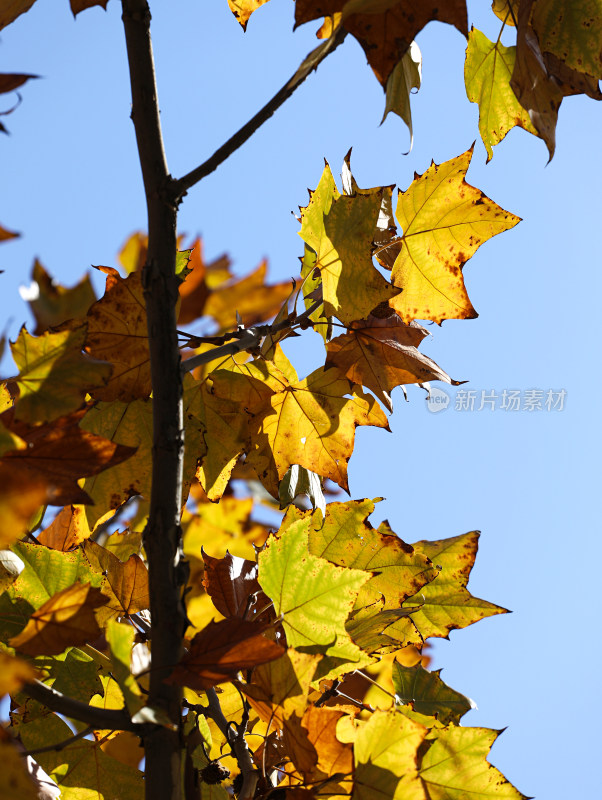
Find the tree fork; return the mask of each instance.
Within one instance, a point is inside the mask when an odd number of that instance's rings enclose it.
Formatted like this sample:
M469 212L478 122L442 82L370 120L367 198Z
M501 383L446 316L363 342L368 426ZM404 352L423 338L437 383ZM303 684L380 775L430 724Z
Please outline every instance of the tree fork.
M144 738L146 761L146 800L180 800L182 788L181 771L181 689L163 682L181 655L183 634L186 626L186 615L182 599L183 571L181 561L180 509L181 505L184 444L182 387L175 307L179 295L175 271L176 255L177 201L174 197L172 179L168 171L161 131L150 29L151 14L146 0L122 0L122 6L132 94L132 114L147 203L149 240L147 262L142 273L147 312L153 398L153 450L152 483L149 519L144 534L144 544L148 560L152 626L151 645L152 664L148 705L162 709L173 723L173 729L161 726Z

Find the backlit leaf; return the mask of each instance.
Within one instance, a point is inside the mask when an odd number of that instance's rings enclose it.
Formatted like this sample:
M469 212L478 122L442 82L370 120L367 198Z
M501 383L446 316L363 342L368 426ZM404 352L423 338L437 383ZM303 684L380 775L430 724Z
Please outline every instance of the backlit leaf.
M416 712L430 716L436 716L439 721L443 723L453 722L459 723L460 718L476 705L472 701L444 683L440 677L440 670L430 672L422 667L420 663L410 667L394 661L392 671L392 679L396 694L403 703L411 703L412 707Z
M37 679L42 675L39 671L27 661L16 656L0 651L0 698L9 693L15 693L26 683Z
M248 22L248 21L252 13L268 1L269 0L228 0L228 4L230 9L245 30Z
M27 470L16 470L4 463L0 463L0 548L5 548L23 536L29 527L29 522L33 514L51 498L52 492L51 488L46 480L39 476L32 477Z
M184 326L203 316L205 305L211 291L230 280L233 276L230 269L231 263L228 255L223 255L208 264L204 261L202 249L202 240L196 239L192 246L190 260L187 265L190 271L185 280L180 284L179 291L181 301L178 318L178 325Z
M97 300L89 275L85 275L78 284L71 288L65 288L55 281L36 258L32 271L32 283L26 294L29 305L37 324L33 335L38 336L51 327L55 327L70 319L83 318L92 304Z
M592 76L597 80L602 79L602 48L599 44L602 40L602 9L598 0L540 0L533 5L532 22L542 52L550 52L571 68L579 72Z
M203 553L203 559L205 566L203 582L204 588L211 597L215 606L224 617L245 617L245 612L252 607L251 596L261 590L257 578L257 564L253 561L233 556L227 552L224 558L218 559Z
M479 105L479 130L488 154L487 161L493 157L492 147L500 142L513 127L517 125L536 135L537 131L533 126L526 110L520 105L510 84L516 58L516 46L506 47L500 41L492 42L480 31L473 28L469 35L464 72L467 95L469 100Z
M402 247L392 270L392 282L404 291L389 302L406 323L413 319L426 319L438 322L448 318L466 319L475 317L476 313L465 290L462 271L464 265L482 243L498 233L513 227L519 222L519 218L503 209L484 195L481 191L466 183L464 178L472 156L472 149L441 165L432 164L422 176L417 176L407 191L399 194L396 216L403 230Z
M33 613L26 626L20 634L10 640L10 645L21 652L31 656L42 655L55 655L61 653L68 647L82 645L97 638L101 632L93 611L105 604L106 598L99 590L89 585L79 582L55 594L45 603Z
M40 533L37 538L40 543L53 549L66 551L71 549L90 537L92 532L87 522L85 506L77 505L71 505L63 507L51 524Z
M217 622L210 622L208 626L194 637L187 653L173 671L168 682L201 690L233 679L240 670L249 669L278 658L284 653L283 647L262 635L267 626L260 623L231 618Z
M398 114L408 127L410 134L410 151L413 144L413 129L410 102L412 89L420 90L422 75L422 55L416 42L412 41L408 49L389 76L386 83L386 102L383 122L390 111Z
M47 332L36 338L22 328L16 342L11 344L12 354L19 371L16 381L19 388L19 396L15 408L15 418L30 423L47 422L76 410L83 405L86 395L107 383L112 371L110 364L90 358L82 352L86 335L85 323L74 329L56 333Z
M145 698L134 676L131 672L131 655L136 631L133 626L110 619L106 628L106 636L109 648L112 665L112 675L118 684L123 696L128 710L133 717L145 704Z
M500 732L483 728L467 728L451 725L447 728L436 732L436 738L422 758L420 773L420 777L426 787L430 800L462 800L466 797L477 798L504 798L504 800L524 800L524 796L513 787L501 773L486 760L487 754Z
M85 554L93 568L104 575L103 590L108 597L107 608L102 611L103 619L108 611L115 616L121 616L134 614L149 608L150 602L148 583L148 570L139 555L133 554L124 562L120 561L114 554L92 541L86 541L83 547Z
M0 773L0 796L5 800L40 800L41 796L38 792L39 787L33 782L26 768L26 762L16 743L8 732L4 728L0 728L0 759L2 766ZM4 657L1 653L0 659Z

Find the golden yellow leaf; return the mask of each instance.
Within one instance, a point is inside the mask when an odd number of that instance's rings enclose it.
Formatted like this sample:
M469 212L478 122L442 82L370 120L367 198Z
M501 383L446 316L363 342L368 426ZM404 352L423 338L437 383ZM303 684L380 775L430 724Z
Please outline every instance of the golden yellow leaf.
M0 698L9 693L14 693L20 689L25 683L33 681L40 677L42 673L28 662L20 658L1 651L0 652Z
M149 608L150 602L148 583L148 571L142 559L136 554L131 555L125 562L120 561L115 555L91 540L84 542L83 550L93 569L103 573L105 577L102 588L107 597L106 606L101 612L103 623L108 618L133 614Z
M53 549L64 551L71 549L90 537L92 532L87 522L85 505L70 505L64 507L57 515L51 524L38 535L38 542Z
M105 604L107 599L100 591L90 585L77 582L71 586L55 594L32 614L28 623L21 633L10 639L9 644L21 652L30 655L56 655L61 653L68 647L81 645L97 638L100 634L100 629L96 620L94 611Z
M269 0L228 0L228 4L231 10L245 31L249 19L252 13L268 1Z
M27 299L37 324L33 335L38 336L49 328L57 326L66 321L72 319L85 317L90 306L97 300L88 273L84 276L76 286L69 288L60 285L51 277L40 262L36 258L32 271L32 280L35 290Z
M477 316L466 292L462 272L463 265L475 252L481 244L493 236L516 225L521 219L503 209L464 180L473 153L472 149L440 165L433 163L423 175L417 176L407 191L399 194L396 216L403 230L402 246L392 270L392 282L403 291L389 302L406 323L414 319L432 320L439 323L445 318L469 319Z
M2 765L0 772L0 796L5 800L38 800L43 796L39 792L41 786L35 784L26 768L26 762L22 754L22 745L18 745L4 728L0 728L0 758ZM21 751L16 748L20 747Z

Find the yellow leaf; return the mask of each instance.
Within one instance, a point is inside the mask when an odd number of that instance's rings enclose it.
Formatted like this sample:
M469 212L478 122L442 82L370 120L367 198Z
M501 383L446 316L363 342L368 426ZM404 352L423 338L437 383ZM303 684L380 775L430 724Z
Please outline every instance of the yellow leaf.
M542 52L552 53L569 67L579 72L584 73L595 78L596 82L602 78L602 8L598 0L539 0L533 4L532 23Z
M25 683L33 681L41 677L41 673L28 662L20 658L1 651L0 652L0 698L7 694L16 693Z
M26 761L23 757L22 750L22 745L18 746L11 736L4 728L0 728L0 759L3 767L0 773L0 796L5 800L39 800L43 795L41 786L34 783L26 768Z
M90 537L92 532L87 522L85 505L70 505L64 507L57 515L51 524L38 535L38 542L53 549L64 551L71 549Z
M15 408L15 418L33 424L52 420L76 410L83 405L86 394L107 383L112 371L110 364L89 357L82 352L86 335L86 324L80 324L77 328L57 333L45 333L36 338L22 328L16 342L10 347L20 373L15 380L19 388L19 396Z
M31 615L29 622L20 634L10 640L9 644L21 652L30 655L56 655L61 653L68 647L81 645L93 640L100 635L100 630L94 614L95 609L105 604L107 599L100 591L90 585L77 582L70 587L56 593Z
M228 4L231 10L245 31L249 19L252 13L268 1L269 0L228 0Z
M468 319L477 316L465 290L462 268L482 243L498 233L513 227L520 221L518 217L504 210L464 180L472 155L472 149L440 165L432 164L422 176L417 176L407 191L399 194L396 216L403 230L402 246L392 270L392 282L403 291L389 302L406 323L414 319L432 320L439 323L447 318Z
M470 101L479 104L479 130L488 154L487 161L493 157L492 147L500 142L513 127L519 126L537 136L537 131L532 124L527 111L520 105L510 84L516 58L516 46L506 47L499 41L492 42L480 31L473 28L469 34L464 73L467 96Z
M33 291L29 290L27 300L37 323L34 335L38 336L49 328L57 326L68 320L85 317L90 306L97 300L88 274L75 286L71 288L66 288L55 282L40 262L36 259L33 266L32 275L32 287Z

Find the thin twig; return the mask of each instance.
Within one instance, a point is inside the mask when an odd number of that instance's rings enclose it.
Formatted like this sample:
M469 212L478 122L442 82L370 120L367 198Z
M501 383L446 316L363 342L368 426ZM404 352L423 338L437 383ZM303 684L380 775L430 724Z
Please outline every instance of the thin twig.
M292 330L297 327L311 324L309 318L322 304L322 300L318 300L313 303L304 313L298 316L290 316L281 321L270 326L264 325L251 327L243 331L237 341L230 342L210 351L198 354L182 362L181 368L183 372L188 372L200 366L221 358L258 347L265 336L272 335L288 328Z
M346 31L340 27L328 40L317 47L309 54L292 77L287 82L260 111L221 146L210 158L181 178L173 182L173 188L177 197L181 197L193 186L213 171L234 152L244 144L262 124L270 118L275 112L294 92L319 65L322 61L342 43L346 35Z
M88 727L68 738L54 745L50 745L26 751L20 752L20 755L24 757L31 756L54 751L59 752L68 746L92 733L94 729L92 726L88 726Z

